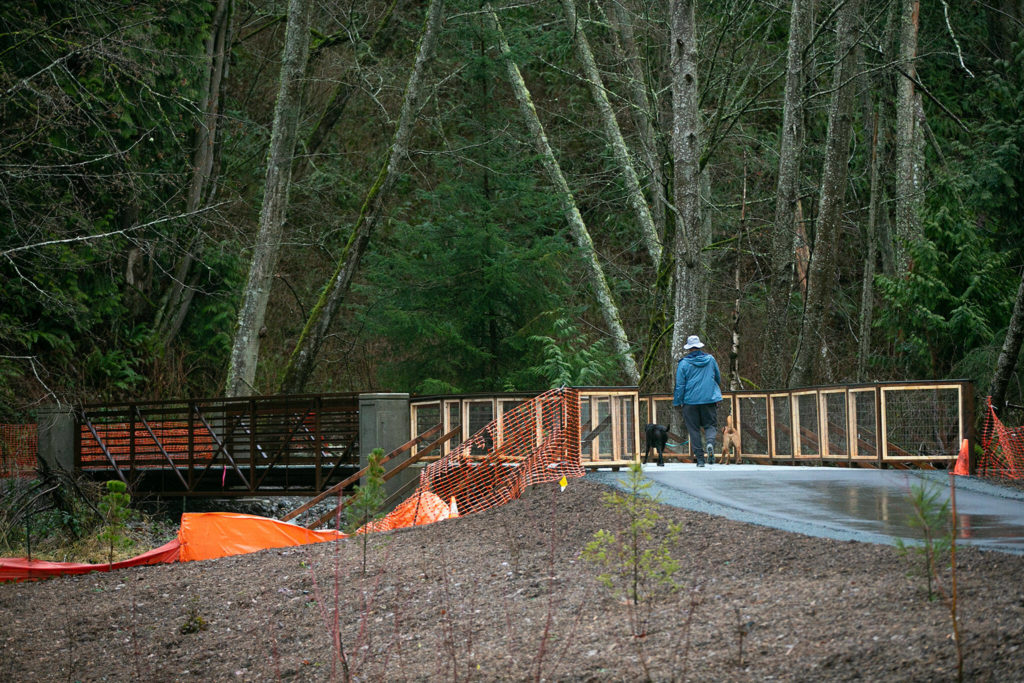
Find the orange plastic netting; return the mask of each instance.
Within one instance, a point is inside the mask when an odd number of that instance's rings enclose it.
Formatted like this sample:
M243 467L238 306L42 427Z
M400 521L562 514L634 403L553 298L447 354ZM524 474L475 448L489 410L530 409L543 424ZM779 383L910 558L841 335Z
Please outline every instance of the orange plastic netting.
M983 452L977 463L977 470L978 475L1017 479L1024 479L1024 426L1011 428L1004 426L996 414L989 397L987 401L986 416L982 431L982 441Z
M549 391L521 403L484 427L470 438L424 469L416 492L410 500L429 492L462 515L480 512L503 504L519 497L528 485L557 481L565 477L581 477L585 475L580 456L580 424L578 391L569 387ZM397 509L375 524L375 530L398 528L404 519Z
M35 476L38 432L36 424L0 424L0 477L30 477Z

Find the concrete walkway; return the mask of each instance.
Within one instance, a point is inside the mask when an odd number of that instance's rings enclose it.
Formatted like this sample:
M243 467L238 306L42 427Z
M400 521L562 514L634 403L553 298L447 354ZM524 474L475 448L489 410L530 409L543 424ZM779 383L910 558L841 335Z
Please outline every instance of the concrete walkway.
M941 500L949 500L949 476L946 472L926 471L857 469L807 466L717 465L699 468L692 464L669 464L663 467L644 465L644 474L655 483L649 490L667 504L812 536L892 544L899 538L910 540L920 537L918 531L907 523L914 511L909 496L912 486L924 484L941 491ZM959 533L958 544L1024 555L1024 491L992 484L972 477L955 477ZM596 470L586 475L602 482L620 486L628 475L627 471Z

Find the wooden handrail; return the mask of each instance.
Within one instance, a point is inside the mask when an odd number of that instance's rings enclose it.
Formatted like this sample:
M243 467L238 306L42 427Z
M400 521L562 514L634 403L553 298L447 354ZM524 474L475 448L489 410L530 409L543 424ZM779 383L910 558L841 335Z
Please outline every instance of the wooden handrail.
M331 487L282 517L282 521L288 521L296 517L331 495L336 494L365 475L369 468L365 467L361 469L341 482ZM386 455L379 463L382 464L412 448L442 430L442 424L439 423Z
M449 432L433 442L423 450L411 456L384 475L383 480L387 481L409 466L422 459L434 450L461 433L461 426L457 426ZM354 501L355 496L350 496L338 504L333 510L323 515L312 523L307 525L307 528L313 529L325 523ZM359 471L363 474L368 468ZM358 478L358 473L352 476ZM440 424L434 428L441 428Z

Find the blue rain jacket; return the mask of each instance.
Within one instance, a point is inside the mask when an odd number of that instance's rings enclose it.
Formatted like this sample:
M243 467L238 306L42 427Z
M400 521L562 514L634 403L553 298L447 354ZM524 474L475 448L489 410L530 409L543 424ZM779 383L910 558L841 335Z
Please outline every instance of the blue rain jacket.
M699 349L681 358L678 364L676 374L673 405L693 405L715 403L722 400L722 394L720 388L721 377L719 367L714 357Z

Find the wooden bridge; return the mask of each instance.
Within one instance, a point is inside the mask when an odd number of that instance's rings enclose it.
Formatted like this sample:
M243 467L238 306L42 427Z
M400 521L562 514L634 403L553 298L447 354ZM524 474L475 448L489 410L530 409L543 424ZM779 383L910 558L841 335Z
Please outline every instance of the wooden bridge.
M370 449L380 446L387 452L408 441L408 452L394 462L441 456L486 428L492 447L501 446L503 416L536 393L478 394L410 397L405 394L372 395L351 393L87 405L76 411L74 422L74 470L97 479L121 478L137 491L172 496L316 496L351 478L365 462ZM973 389L967 380L834 386L772 392L726 392L719 407L719 425L731 414L738 429L743 459L761 463L883 467L945 467L955 460L962 439L973 439ZM671 424L671 395L640 395L634 387L579 387L581 465L591 468L627 466L641 455L643 426L648 422ZM368 396L391 397L391 415L360 415ZM667 457L689 461L684 435L676 435ZM406 482L418 471L404 463Z

